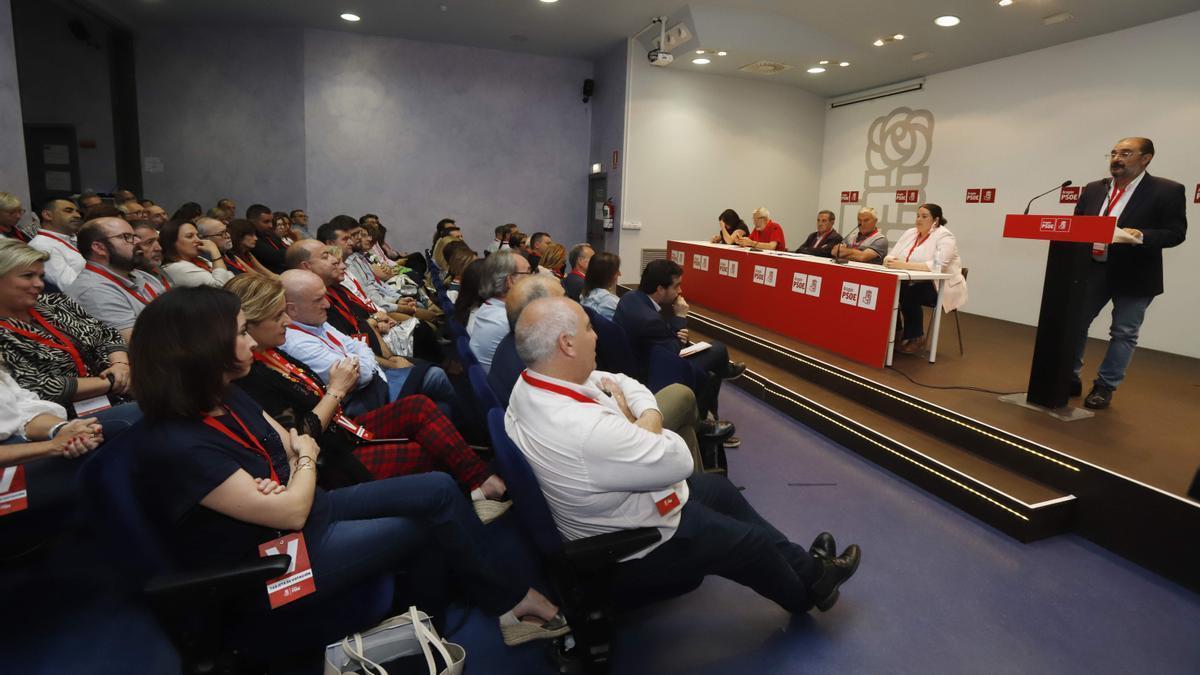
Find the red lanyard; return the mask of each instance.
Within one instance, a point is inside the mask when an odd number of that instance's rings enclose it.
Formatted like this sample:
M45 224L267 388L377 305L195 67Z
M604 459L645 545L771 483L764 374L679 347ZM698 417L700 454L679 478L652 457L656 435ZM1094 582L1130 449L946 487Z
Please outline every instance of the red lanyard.
M206 271L211 273L212 269L212 265L203 259L199 257L195 257L188 260L192 264Z
M27 243L31 240L29 238L18 226L13 226L11 233L12 237L22 242Z
M864 234L860 231L858 236L854 245L856 249L861 246L864 242L875 234L876 230L872 230L871 232Z
M1102 214L1104 216L1108 216L1111 212L1116 203L1120 200L1124 193L1126 188L1114 188L1114 191Z
M284 376L300 383L308 388L311 392L319 397L323 397L327 394L324 387L307 375L304 371L280 356L276 350L272 349L265 352L254 352L255 359L283 371ZM344 415L341 404L339 404L333 416L333 421L357 436L370 440L374 438L374 434Z
M143 288L150 294L150 300L144 297L135 290L121 283L120 279L108 270L101 267L90 262L86 262L85 268L107 279L126 292L144 304L148 304L153 299L157 297L157 293L154 291L153 287L148 284Z
M66 246L77 253L79 248L68 240L56 235L57 234L42 229L38 234L56 241Z
M563 386L535 378L529 374L528 370L524 370L521 375L524 380L532 386L555 393L571 398L579 402L585 403L598 404L596 401L576 391Z
M262 238L265 238L268 243L276 250L280 250L280 245L275 240L274 235L262 235Z
M161 269L153 275L163 284L164 290L169 290L171 287L166 275L161 273Z
M377 312L378 310L377 306L369 298L360 282L355 277L350 277L358 291L357 298L361 307L373 313Z
M286 327L291 330L296 330L304 333L316 338L332 350L337 351L346 357L347 353L340 343L332 334L326 333L329 343L321 336L295 324L290 324Z
M270 454L255 436L249 430L237 414L230 408L226 407L227 412L238 424L249 440L249 442L209 415L205 416L203 421L208 426L218 431L247 449L257 452L268 464L271 480L280 484L279 478L273 466Z
M228 254L224 256L226 262L241 272L245 273L250 271L245 263L243 263L236 255Z
M908 253L906 256L906 263L910 260L911 256L915 249L924 243L929 237L932 231L931 231L922 236L918 235Z
M357 328L359 327L358 321L350 310L348 305L331 289L327 289L326 293L326 297L330 302L333 307L352 327Z
M49 347L65 351L73 361L78 373L79 377L88 377L88 369L76 346L65 336L56 329L35 310L30 309L28 314L45 330L56 338L57 342L53 340L10 324L6 321L0 321L0 327L4 328Z
M581 278L586 278L585 274L580 272L579 270L572 270L571 275L577 276Z

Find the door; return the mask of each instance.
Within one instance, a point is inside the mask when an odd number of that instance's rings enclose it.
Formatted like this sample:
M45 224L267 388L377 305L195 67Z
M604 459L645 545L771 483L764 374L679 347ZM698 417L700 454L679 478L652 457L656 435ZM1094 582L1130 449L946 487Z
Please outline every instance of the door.
M586 241L597 253L605 250L606 233L603 228L604 218L604 204L608 197L607 188L607 176L603 173L589 175L587 232Z
M69 197L80 191L80 174L75 126L71 125L55 124L25 124L25 141L31 203L31 210L51 198Z

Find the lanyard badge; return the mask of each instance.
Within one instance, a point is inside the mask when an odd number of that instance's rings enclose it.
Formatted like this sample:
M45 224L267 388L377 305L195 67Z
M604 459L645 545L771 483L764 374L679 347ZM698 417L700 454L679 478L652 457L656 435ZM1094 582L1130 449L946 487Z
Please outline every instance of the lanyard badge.
M298 531L258 545L260 557L283 554L290 556L291 562L285 573L279 577L268 581L266 585L270 607L274 609L292 602L315 592L315 582L303 534Z
M28 507L28 500L23 466L11 466L0 470L0 517L24 510Z

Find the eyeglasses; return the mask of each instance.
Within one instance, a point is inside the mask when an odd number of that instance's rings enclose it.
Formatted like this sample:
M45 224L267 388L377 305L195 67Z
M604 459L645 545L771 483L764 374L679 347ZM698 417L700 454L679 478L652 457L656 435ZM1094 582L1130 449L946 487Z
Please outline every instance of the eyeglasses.
M1124 159L1128 159L1137 154L1144 154L1139 151L1134 151L1126 149L1119 151L1112 151L1104 155L1105 159L1114 159L1118 158Z
M121 233L123 234L112 235L104 238L107 239L112 239L121 238L125 243L132 244L141 241L141 237L134 233Z
M205 238L228 238L231 236L227 230L223 230L206 236Z

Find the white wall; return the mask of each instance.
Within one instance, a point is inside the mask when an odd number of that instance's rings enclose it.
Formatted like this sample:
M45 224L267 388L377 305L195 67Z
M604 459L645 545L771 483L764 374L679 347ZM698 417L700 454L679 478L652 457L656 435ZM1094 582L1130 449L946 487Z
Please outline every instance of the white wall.
M622 282L636 281L640 275L640 251L644 248L663 248L667 239L706 239L716 232L718 214L731 207L750 225L752 209L765 205L784 229L789 247L795 248L812 229L816 213L824 119L824 100L795 87L744 79L689 73L679 69L650 67L639 47L631 56L624 190L624 210L619 212L622 221L642 221L642 229L621 231Z
M20 198L28 211L32 208L29 203L28 175L24 145L24 137L14 45L12 19L9 0L0 0L0 138L5 139L6 152L0 154L0 191L10 192ZM22 222L29 222L27 214Z
M1200 61L1200 11L1196 13L929 77L923 91L830 110L826 118L820 196L822 206L836 210L841 190L863 189L868 127L873 120L901 106L932 111L935 120L928 186L921 199L941 204L957 237L965 264L970 268L970 301L965 311L1028 324L1036 324L1047 246L1037 241L1007 240L1001 237L1004 214L1021 212L1029 198L1067 178L1079 185L1107 176L1107 163L1102 157L1120 137L1145 135L1155 141L1158 153L1148 172L1186 184L1193 239L1164 253L1166 293L1154 301L1141 333L1142 346L1200 357L1200 322L1196 310L1200 277L1200 251L1195 230L1200 210L1191 200L1200 178L1200 134L1196 133L1200 102L1194 69ZM998 187L996 204L965 204L965 190L976 187ZM1069 213L1071 208L1051 194L1035 204L1032 212ZM1096 321L1092 335L1106 338L1108 321ZM889 235L894 243L900 229Z

